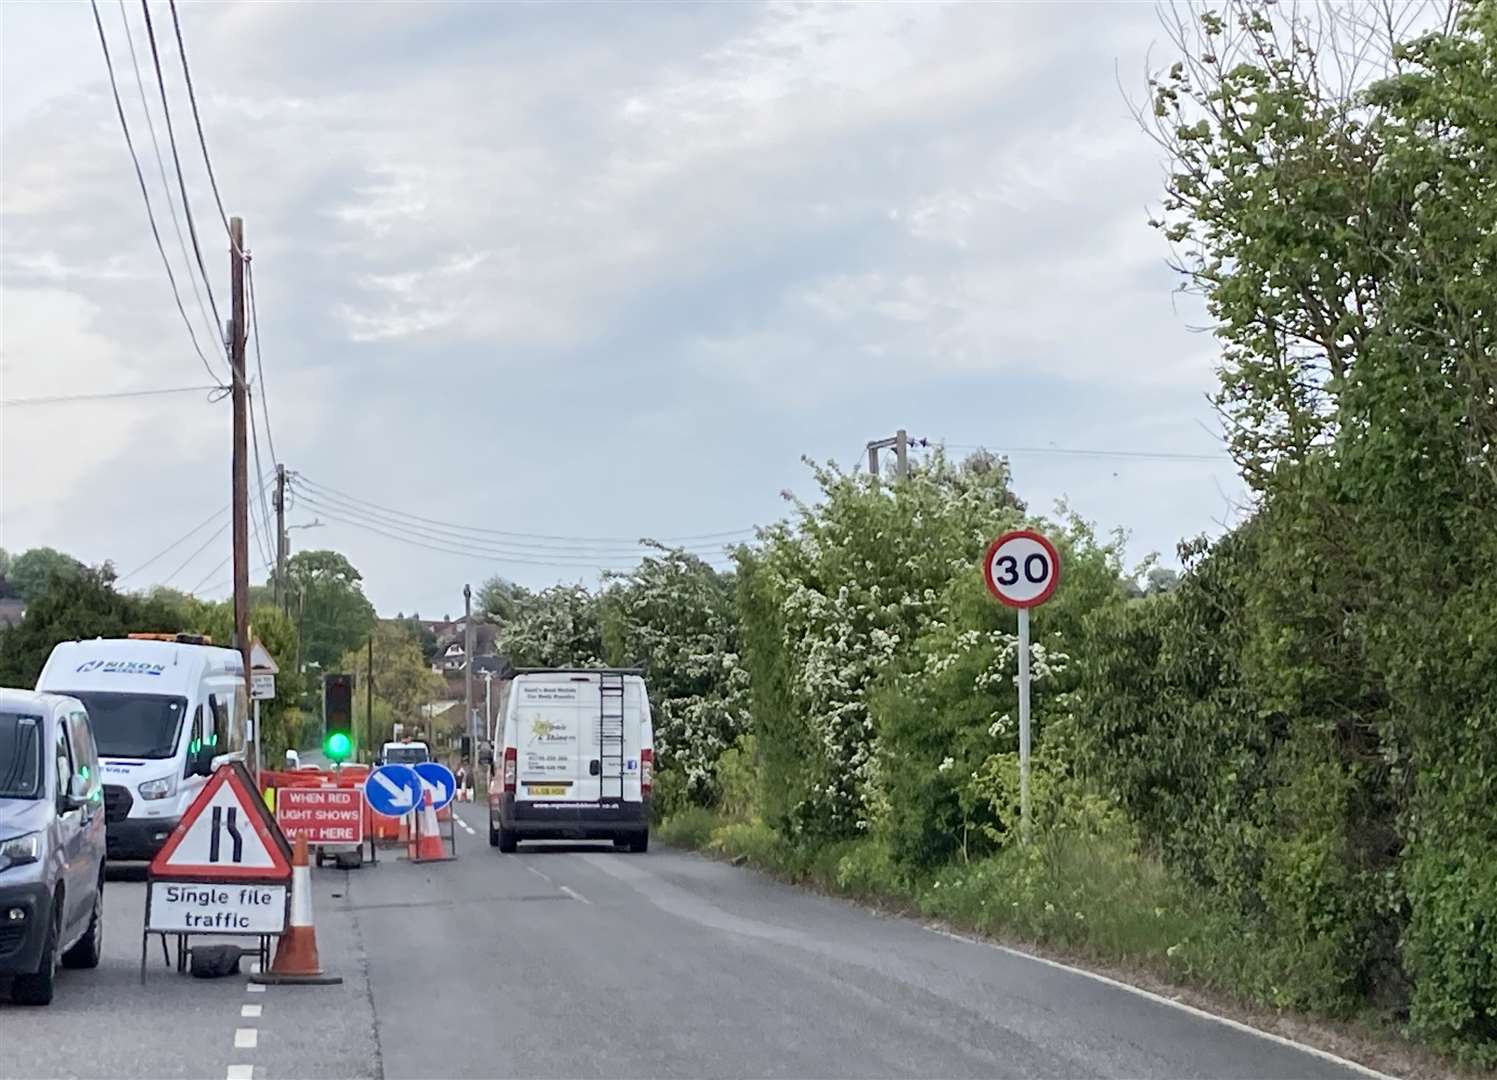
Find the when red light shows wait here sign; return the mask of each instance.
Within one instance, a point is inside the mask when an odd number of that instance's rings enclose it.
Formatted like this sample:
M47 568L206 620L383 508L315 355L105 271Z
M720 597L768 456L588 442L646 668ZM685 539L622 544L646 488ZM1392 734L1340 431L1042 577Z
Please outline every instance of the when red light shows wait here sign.
M363 841L364 809L360 790L351 788L281 788L276 793L276 820L288 839L294 840L304 835L310 845L358 844Z

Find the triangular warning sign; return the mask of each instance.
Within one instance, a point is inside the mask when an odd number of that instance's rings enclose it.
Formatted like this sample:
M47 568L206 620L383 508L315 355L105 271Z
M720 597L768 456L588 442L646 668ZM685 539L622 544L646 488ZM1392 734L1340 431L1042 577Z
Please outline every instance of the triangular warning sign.
M267 881L288 880L291 875L289 844L263 802L255 795L253 781L241 763L233 762L216 769L149 866L149 876L211 881L253 879Z

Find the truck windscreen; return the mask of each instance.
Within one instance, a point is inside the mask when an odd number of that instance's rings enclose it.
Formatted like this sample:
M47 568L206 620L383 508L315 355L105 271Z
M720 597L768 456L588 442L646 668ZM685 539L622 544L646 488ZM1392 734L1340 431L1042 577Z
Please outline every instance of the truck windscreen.
M186 700L180 697L96 692L68 692L82 701L89 715L98 752L102 757L160 759L171 757L175 751L186 710Z

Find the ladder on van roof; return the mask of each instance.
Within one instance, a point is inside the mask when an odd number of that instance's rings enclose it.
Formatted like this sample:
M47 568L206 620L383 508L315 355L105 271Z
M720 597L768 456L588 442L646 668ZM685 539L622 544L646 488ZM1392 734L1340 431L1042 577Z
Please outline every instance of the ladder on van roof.
M600 701L599 730L600 779L599 800L622 800L624 796L624 747L625 689L624 674L616 672L602 672L599 677Z

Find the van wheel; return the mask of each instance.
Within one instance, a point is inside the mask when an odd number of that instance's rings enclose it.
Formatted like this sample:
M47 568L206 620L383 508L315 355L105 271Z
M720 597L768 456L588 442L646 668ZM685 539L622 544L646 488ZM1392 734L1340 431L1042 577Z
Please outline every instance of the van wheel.
M502 853L513 853L517 850L518 838L514 831L505 829L501 826L497 834L497 846Z
M644 853L648 852L649 836L647 829L629 840L629 850L633 853Z
M99 965L102 953L102 927L104 880L101 872L91 913L89 925L83 937L62 955L62 966L71 969L92 969Z
M38 970L33 973L19 975L14 978L12 985L12 996L15 1003L23 1005L46 1006L53 1001L61 916L61 895L55 899L54 907Z

